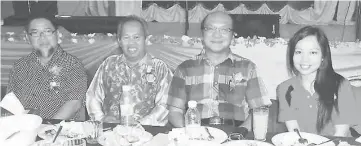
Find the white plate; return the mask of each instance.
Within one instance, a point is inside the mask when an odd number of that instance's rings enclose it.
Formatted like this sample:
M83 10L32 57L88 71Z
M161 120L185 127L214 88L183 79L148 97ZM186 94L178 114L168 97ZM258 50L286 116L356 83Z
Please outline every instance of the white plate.
M212 127L207 127L210 133L214 138L211 142L220 143L224 142L228 137L228 135L223 131L219 129ZM170 139L176 138L181 139L183 139L177 136L183 135L182 136L186 135L185 132L185 128L175 128L177 129L172 129L172 131L170 131L168 135L170 135ZM208 138L208 134L204 126L202 126L198 132L200 133L196 133L201 135L201 138L207 139ZM203 141L207 141L209 140L205 140Z
M189 146L222 146L222 144L217 143L210 141L193 140L192 140L190 141L188 141L188 143L182 145ZM173 143L171 143L166 146L176 146L181 145L183 144L179 144L177 145Z
M46 140L53 139L55 135L59 125L46 125L41 127L40 127L38 131L38 136L43 139ZM57 138L57 139L61 140L68 139L79 139L87 137L84 135L86 134L80 133L76 134L76 136L72 136L65 134L66 128L64 127L63 126L62 130Z
M273 146L272 144L265 142L258 141L254 140L233 140L228 142L227 142L222 145L225 146Z
M119 135L115 133L117 132L111 131L107 131L103 133L98 139L99 144L104 145L102 146L114 145L118 145L119 141L123 141L121 143L125 145L124 146L130 145L135 146L139 146L149 141L153 138L153 135L150 133L146 131L143 131L143 134L139 137L139 141L131 144L126 141L124 141L126 139L124 139ZM115 142L116 141L118 142Z
M287 133L282 133L275 135L272 139L272 143L276 146L292 146L296 144L299 138L298 134L295 132L285 132ZM309 143L317 143L315 144L321 143L325 141L330 140L328 138L318 135L310 133L300 132L301 136L306 139L307 139ZM332 142L330 142L322 145L323 146L334 146L336 145Z

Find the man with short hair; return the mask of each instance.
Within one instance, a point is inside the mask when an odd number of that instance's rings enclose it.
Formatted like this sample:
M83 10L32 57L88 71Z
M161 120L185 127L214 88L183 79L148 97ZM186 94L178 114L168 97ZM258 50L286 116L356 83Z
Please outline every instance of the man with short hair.
M187 101L194 100L198 102L198 109L200 109L202 124L224 124L244 127L245 132L251 129L251 116L248 116L248 108L255 108L270 105L271 101L265 96L266 92L263 86L262 80L258 76L256 66L254 63L247 59L232 53L229 47L234 38L233 25L233 20L229 15L223 12L213 12L205 17L201 24L204 50L198 55L191 59L185 61L178 66L174 73L170 88L169 95L168 105L170 113L169 118L170 123L176 127L181 127L185 126L184 115L187 109Z
M48 119L70 119L74 118L76 114L81 107L84 99L87 87L87 78L84 67L80 60L66 52L62 49L58 43L58 31L56 25L50 17L31 17L25 27L26 31L26 37L33 48L31 54L21 58L15 62L10 74L10 80L8 85L7 92L13 92L23 105L25 109L29 109L33 110L43 118Z
M117 39L118 44L122 48L123 54L110 56L101 64L96 73L87 92L87 98L86 103L88 112L91 118L95 120L101 120L105 122L118 123L120 122L121 108L124 93L121 87L126 86L131 89L130 95L133 105L131 118L132 117L143 125L164 126L168 121L168 111L166 107L168 96L169 83L172 78L172 73L165 63L147 53L146 48L146 39L148 35L147 30L147 23L141 18L134 16L128 16L126 19L118 24Z

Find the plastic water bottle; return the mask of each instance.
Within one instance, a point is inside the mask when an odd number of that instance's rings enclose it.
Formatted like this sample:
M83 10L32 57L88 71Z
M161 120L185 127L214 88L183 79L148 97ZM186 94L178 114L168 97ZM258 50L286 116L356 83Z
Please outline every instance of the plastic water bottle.
M132 125L135 124L135 119L133 118L134 110L134 103L131 96L131 92L132 86L124 85L122 88L122 95L120 101L120 125L130 126L134 126Z
M195 101L189 101L188 103L188 107L189 107L185 115L185 127L187 135L191 137L189 138L197 138L197 134L201 125L201 117L199 111L197 109L197 102Z

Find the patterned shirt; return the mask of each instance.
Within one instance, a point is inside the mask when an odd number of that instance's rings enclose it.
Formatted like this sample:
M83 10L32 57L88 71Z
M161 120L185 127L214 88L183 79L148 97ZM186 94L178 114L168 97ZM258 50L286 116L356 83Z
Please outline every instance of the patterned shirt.
M120 103L122 92L122 85L133 85L135 90L134 109L134 116L138 117L143 125L165 125L168 121L168 111L166 108L166 104L168 97L169 82L172 78L172 73L164 62L148 54L143 58L139 63L132 67L128 66L126 59L124 55L114 55L107 58L99 67L88 89L86 103L88 112L92 119L100 120L107 116L113 116L119 120L120 112Z
M279 102L279 115L278 119L280 122L284 122L292 120L296 120L299 126L302 131L312 133L324 135L334 135L335 132L334 125L341 124L347 124L351 126L359 123L355 115L359 115L355 97L353 94L352 88L350 83L348 80L344 80L340 85L338 93L338 103L339 113L337 113L335 108L334 108L331 116L331 120L319 134L316 128L318 108L319 105L318 100L318 96L317 92L311 95L301 84L300 80L294 77L288 80L287 80L280 84L277 88L277 95Z
M194 100L198 102L198 108L201 113L202 118L209 118L215 116L219 116L223 118L239 120L244 121L248 114L249 107L253 108L271 104L271 101L265 95L266 92L262 83L261 79L257 76L255 64L249 60L231 53L229 55L223 62L217 65L212 64L206 57L205 53L203 52L194 58L183 62L177 67L172 80L169 95L168 105L174 107L181 109L185 112L188 100Z
M80 61L80 60L64 51L59 46L46 66L42 66L35 51L28 55L16 61L10 73L10 79L7 91L15 94L25 108L30 108L37 109L41 117L47 119L51 119L66 102L72 100L84 100L87 87L87 78L84 67Z

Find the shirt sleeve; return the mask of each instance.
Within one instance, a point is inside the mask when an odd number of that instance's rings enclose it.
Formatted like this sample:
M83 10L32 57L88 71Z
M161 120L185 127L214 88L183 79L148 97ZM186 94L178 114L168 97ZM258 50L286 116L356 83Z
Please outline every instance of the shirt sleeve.
M15 85L16 87L17 85L17 83L18 81L16 77L17 77L16 67L14 63L12 70L11 68L9 76L9 81L6 92L8 93L10 92L14 92L12 91L16 89Z
M246 96L249 107L253 109L254 108L260 107L262 106L271 105L272 103L267 95L267 91L266 90L262 79L258 76L256 67L255 65L251 63L250 65L249 78L247 82L246 92Z
M355 115L359 115L357 108L356 101L356 99L353 93L352 88L352 87L349 81L345 79L340 85L339 91L338 94L338 103L339 113L336 112L336 116L334 117L333 117L335 125L342 124L347 124L351 126L354 125L356 125L358 121L356 117L355 119Z
M103 74L104 74L107 63L107 60L105 60L99 67L95 74L91 83L88 88L87 92L86 93L86 105L87 111L91 119L96 120L102 120L104 116L104 114L102 108L103 102L105 97L103 81Z
M184 68L183 70L181 66L178 66L174 73L169 89L169 96L167 104L168 104L168 108L170 107L174 107L180 109L184 111L185 110L186 96L186 87Z
M161 79L160 78L159 85L160 89L158 91L155 98L155 106L152 110L151 113L145 118L149 118L153 119L150 121L153 123L141 123L144 125L160 126L164 126L168 121L168 114L169 112L167 108L168 93L170 85L170 80L171 82L173 74L171 71L166 65L167 64L163 64L159 70L158 70L160 75L159 75Z
M286 99L286 94L287 90L286 88L282 88L281 84L280 86L279 84L276 90L278 100L279 104L279 110L278 121L281 122L285 122L291 120L296 120L295 113L288 103Z

